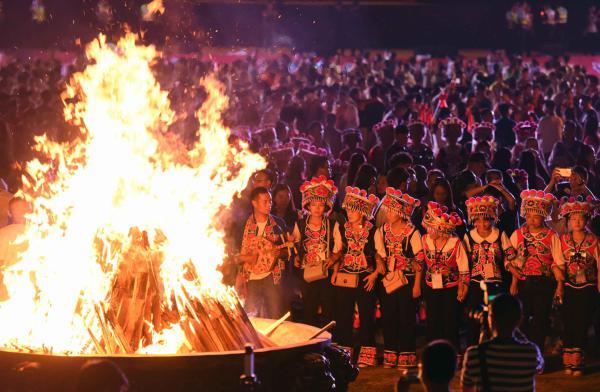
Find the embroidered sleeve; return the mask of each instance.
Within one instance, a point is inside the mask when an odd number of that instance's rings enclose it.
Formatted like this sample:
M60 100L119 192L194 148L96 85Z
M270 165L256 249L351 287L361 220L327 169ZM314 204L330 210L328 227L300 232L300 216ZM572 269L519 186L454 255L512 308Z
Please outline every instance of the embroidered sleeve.
M337 223L336 221L333 230L333 240L334 242L333 253L340 253L343 249L343 244L340 230L338 221Z
M458 245L457 243L456 261L458 266L459 272L459 281L465 284L468 284L470 279L470 275L468 259L464 246L462 242L458 237L457 239Z
M511 246L514 251L514 257L510 260L507 256L504 261L505 268L509 268L507 267L512 264L512 261L517 259L518 255L518 246L519 248L517 231L516 231L512 233L512 234L509 241Z
M515 259L516 257L516 250L509 239L507 235L503 232L501 236L501 243L504 254L505 259L504 262L505 264Z
M565 262L563 254L561 249L560 240L557 234L553 232L552 237L551 250L553 258L553 266L556 266L560 268L564 268Z
M295 223L294 226L292 236L293 234L294 241L295 243L299 243L301 240L301 234L297 223Z
M377 253L380 257L384 258L388 255L387 254L385 247L384 237L383 232L383 227L381 227L376 230L374 237L374 241L375 247Z
M465 234L463 239L463 243L465 247L465 249L469 254L471 251L470 246L470 242L467 234Z
M424 253L421 236L419 232L415 231L412 236L410 244L412 248L414 256L414 262L413 267L415 271L422 271L424 262Z

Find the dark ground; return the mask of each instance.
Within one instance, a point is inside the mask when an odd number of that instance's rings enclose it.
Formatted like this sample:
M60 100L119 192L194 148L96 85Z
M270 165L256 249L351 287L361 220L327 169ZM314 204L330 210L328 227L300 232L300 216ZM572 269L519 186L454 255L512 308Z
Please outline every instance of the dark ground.
M541 375L537 377L537 391L544 392L576 392L583 391L587 392L600 391L600 363L598 363L595 368L591 369L590 373L578 378L564 375L561 370L555 370ZM362 369L357 380L350 387L350 392L390 392L394 391L394 385L399 375L398 371L394 369L384 369L381 367L374 368ZM459 378L454 380L453 385L453 391L460 391L459 384ZM423 391L423 388L419 385L412 385L409 391Z

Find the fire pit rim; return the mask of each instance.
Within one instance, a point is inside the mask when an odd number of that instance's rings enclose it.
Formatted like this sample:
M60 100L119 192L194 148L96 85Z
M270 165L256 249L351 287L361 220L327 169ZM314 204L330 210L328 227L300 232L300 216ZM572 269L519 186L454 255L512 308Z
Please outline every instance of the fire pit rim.
M0 353L5 353L24 354L42 357L52 356L54 357L99 359L104 358L172 358L216 356L239 355L244 354L244 350L217 351L195 352L184 354L87 354L82 354L48 353L26 350L19 350L7 347L0 347ZM254 350L257 353L270 352L280 350L285 350L326 343L330 343L332 335L328 332L323 332L319 337L299 342L273 347L258 348ZM311 329L316 333L319 329L313 326L305 324L286 321L282 324L293 325L300 325L304 328ZM259 320L271 321L267 319L261 319ZM258 318L250 318L253 320Z

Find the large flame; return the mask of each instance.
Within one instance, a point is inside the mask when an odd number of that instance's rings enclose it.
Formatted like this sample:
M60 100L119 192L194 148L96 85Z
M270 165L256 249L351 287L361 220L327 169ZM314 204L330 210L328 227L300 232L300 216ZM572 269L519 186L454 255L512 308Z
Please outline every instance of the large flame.
M102 36L90 43L86 51L90 62L85 71L74 75L64 94L66 119L81 127L81 137L73 143L63 145L40 136L35 147L44 158L27 163L23 196L34 206L23 239L30 245L21 255L19 262L3 271L9 299L0 303L0 320L5 320L0 331L0 345L6 348L61 353L95 353L89 330L96 331L101 327L90 317L98 306L105 306L113 281L132 239L132 231L146 232L154 250L162 258L159 274L165 293L162 307L168 308L181 299L183 291L194 297L208 295L222 297L225 303L236 294L221 284L222 275L217 269L225 257L223 237L216 218L220 212L245 185L253 172L266 164L260 156L250 153L245 145L229 145L229 130L222 125L221 114L228 102L219 83L210 77L200 81L209 96L197 114L200 124L197 141L190 150L164 132L175 115L170 108L167 92L161 90L151 70L151 64L158 55L153 47L137 46L134 34L128 34L115 45L108 44ZM137 352L174 353L184 344L181 330L174 324L156 333L151 345ZM190 264L197 273L190 279Z

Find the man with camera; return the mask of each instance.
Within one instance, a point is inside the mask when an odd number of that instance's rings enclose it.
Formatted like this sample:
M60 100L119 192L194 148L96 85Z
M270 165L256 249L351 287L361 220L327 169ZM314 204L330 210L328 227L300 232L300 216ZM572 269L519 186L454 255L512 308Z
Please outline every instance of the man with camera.
M500 391L535 391L535 375L543 370L544 361L539 348L533 343L527 340L517 328L522 318L522 307L520 301L515 297L506 294L502 294L495 298L489 309L488 322L493 338L479 345L468 348L465 354L461 380L462 387L464 392L477 391L489 392Z

